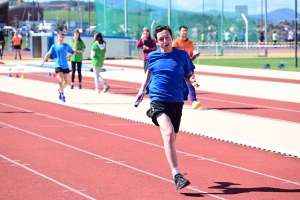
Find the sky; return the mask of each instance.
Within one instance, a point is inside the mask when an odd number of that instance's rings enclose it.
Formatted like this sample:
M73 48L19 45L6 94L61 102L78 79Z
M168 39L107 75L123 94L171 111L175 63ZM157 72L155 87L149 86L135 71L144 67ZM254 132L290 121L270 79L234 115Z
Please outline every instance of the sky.
M278 9L283 8L289 8L294 10L295 6L295 0L224 0L224 7L226 11L233 12L235 11L235 5L248 5L248 14L257 14L261 13L261 4L263 1L263 6L265 6L265 1L267 1L267 8L268 12ZM172 2L177 2L173 5L180 9L189 11L198 12L202 12L203 6L204 1L204 10L212 10L217 8L220 9L222 5L222 0L172 0ZM167 7L168 5L168 0L135 0L141 2L158 6ZM116 2L122 2L122 0L106 0L107 3L115 1ZM300 0L297 0L298 7L297 5L298 12L300 12ZM50 0L34 0L42 3ZM93 2L96 0L83 0L83 1L88 2L88 1ZM98 1L102 2L105 0L97 0ZM30 2L33 0L24 0ZM126 0L129 2L131 0ZM71 0L76 1L78 0ZM67 1L63 0L61 1Z

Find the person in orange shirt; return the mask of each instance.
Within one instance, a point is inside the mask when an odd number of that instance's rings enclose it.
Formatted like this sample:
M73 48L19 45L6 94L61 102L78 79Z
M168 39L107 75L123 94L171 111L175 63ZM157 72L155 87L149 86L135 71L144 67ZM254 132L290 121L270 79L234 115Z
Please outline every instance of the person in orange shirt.
M20 36L19 35L19 31L16 31L14 34L13 39L12 37L14 47L15 55L15 59L17 59L17 51L19 55L20 60L21 58L21 54L20 49L21 51L21 40L22 40Z
M192 61L197 57L198 57L200 53L198 52L194 53L194 46L192 42L187 38L188 28L185 26L181 26L179 29L179 36L174 42L173 40L172 46L175 47L180 50L185 50L189 55ZM192 102L192 108L195 109L199 108L202 104L200 101L197 101L195 88L194 87L190 82L186 82L187 85L189 90L189 95Z

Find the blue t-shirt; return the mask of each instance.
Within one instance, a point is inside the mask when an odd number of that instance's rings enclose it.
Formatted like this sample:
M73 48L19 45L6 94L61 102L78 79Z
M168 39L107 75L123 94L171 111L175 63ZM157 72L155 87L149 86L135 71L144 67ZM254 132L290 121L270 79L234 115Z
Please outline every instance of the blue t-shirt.
M173 51L169 53L163 53L159 51L155 51L150 53L148 57L148 70L151 71L149 90L150 100L153 101L155 100L165 102L182 102L187 99L188 94L188 90L187 86L185 82L185 75L190 74L195 68L189 56L186 51L173 48Z
M55 67L61 67L63 69L67 69L69 68L68 64L67 55L68 53L73 54L74 52L74 50L69 45L65 43L62 45L56 43L52 45L49 51L51 55L52 55L55 60Z

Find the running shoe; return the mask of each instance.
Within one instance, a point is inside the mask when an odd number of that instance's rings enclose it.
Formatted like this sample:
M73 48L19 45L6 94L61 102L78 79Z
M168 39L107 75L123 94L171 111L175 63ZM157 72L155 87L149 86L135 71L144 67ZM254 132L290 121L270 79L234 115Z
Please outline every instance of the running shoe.
M179 190L191 184L190 183L190 182L182 176L183 175L179 173L175 175L174 178L175 186L176 190Z
M71 85L70 89L74 89L74 85Z
M110 86L108 85L106 85L103 90L103 93L107 92L109 90Z
M80 83L79 85L79 89L82 89L82 85Z
M64 94L61 93L61 101L66 102L66 100Z
M199 101L194 101L192 104L192 109L196 109L200 107L201 107L202 103Z

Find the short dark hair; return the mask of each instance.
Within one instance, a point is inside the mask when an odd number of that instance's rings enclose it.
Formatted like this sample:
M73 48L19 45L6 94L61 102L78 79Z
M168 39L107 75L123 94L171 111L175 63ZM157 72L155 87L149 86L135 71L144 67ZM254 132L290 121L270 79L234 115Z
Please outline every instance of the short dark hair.
M60 36L65 37L65 34L63 32L59 32L58 31L57 36Z
M171 27L167 25L160 25L156 27L154 32L154 36L157 41L157 33L162 32L164 30L170 31L169 32L171 36L173 36Z
M188 27L184 26L180 26L178 30L179 31L183 28L187 30L188 30Z

